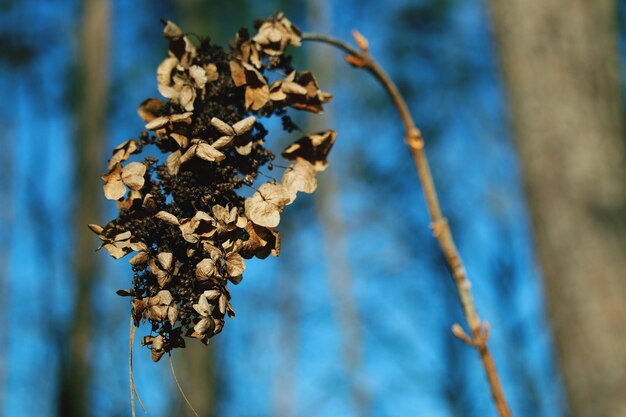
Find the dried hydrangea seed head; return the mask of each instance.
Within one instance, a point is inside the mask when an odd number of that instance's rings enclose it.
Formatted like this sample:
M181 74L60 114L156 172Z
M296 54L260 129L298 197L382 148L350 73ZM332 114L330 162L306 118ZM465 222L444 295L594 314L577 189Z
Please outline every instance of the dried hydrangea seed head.
M174 348L184 347L183 334L206 343L223 329L225 316L235 317L228 286L240 283L246 267L244 258L278 256L280 249L280 236L275 227L280 223L280 214L299 192L312 192L316 186L315 173L324 167L329 139L310 138L310 143L297 142L286 154L295 162L285 171L281 183L264 183L249 199L240 190L244 184L252 185L275 156L265 145L268 132L258 120L273 115L281 116L288 132L295 126L286 113L287 108L319 112L331 96L321 91L311 73L298 73L283 54L286 47L300 44L300 32L281 13L260 24L258 33L252 39L245 30L239 32L230 52L202 40L197 48L173 22L164 22L164 36L170 41L168 54L156 69L157 86L164 99L146 99L138 108L139 117L145 122L146 132L115 147L103 178L105 195L115 201L120 215L103 226L89 225L112 257L119 258L134 252L129 261L133 269L132 288L117 293L131 298L132 316L136 325L148 320L153 333L144 339L144 345L150 345L154 361ZM136 162L127 162L132 156L154 148L163 154L157 158L148 157ZM269 85L268 77L275 81L275 75L284 78Z

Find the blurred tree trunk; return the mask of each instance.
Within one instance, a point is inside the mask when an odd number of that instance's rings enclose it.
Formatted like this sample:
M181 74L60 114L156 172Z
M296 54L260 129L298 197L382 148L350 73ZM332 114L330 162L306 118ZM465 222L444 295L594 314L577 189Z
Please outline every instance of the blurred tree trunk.
M105 0L84 0L82 25L80 34L79 59L76 110L75 157L76 162L75 181L75 215L74 272L76 281L73 320L69 325L69 332L66 340L61 341L66 348L61 363L59 387L58 415L65 417L83 417L89 415L89 391L92 359L89 355L90 343L96 338L92 290L96 281L98 271L94 250L95 240L86 225L100 218L98 205L101 193L100 171L103 159L102 152L107 106L107 93L109 25L109 2Z
M612 0L490 0L493 23L508 91L509 102L530 205L539 256L545 279L548 305L556 338L560 367L564 378L573 417L626 417L626 295L626 236L624 224L626 201L623 105L620 94L617 2Z
M12 131L12 127L7 120L2 120L2 125L8 125L7 134L1 137L0 146L4 149L11 150L0 155L0 193L3 197L0 206L0 224L2 228L0 231L0 321L6 325L9 321L9 299L8 295L9 285L9 271L11 236L13 221L14 217L13 212L13 200L12 189L13 167L12 159L14 156L9 138L16 137ZM9 332L7 330L0 332L0 407L5 403L7 372L8 366L7 362L8 356L8 336Z
M349 255L345 224L342 216L337 181L334 168L330 166L323 174L317 177L320 185L316 193L317 212L323 232L324 256L332 301L339 329L349 397L357 417L368 417L370 413L370 395L359 376L363 367L362 351L363 347L362 326L354 293L353 280L349 263ZM333 84L333 67L329 63L334 61L334 51L326 45L318 44L306 44L309 61L308 67L313 72L323 89ZM307 0L308 26L312 32L325 34L332 33L332 17L327 3L314 0ZM312 115L308 117L307 132L313 133L332 126L332 116L329 109L322 115Z
M280 311L279 317L280 325L278 333L280 352L280 360L277 364L273 385L270 417L297 417L297 394L296 390L297 382L299 337L299 329L301 325L299 307L302 301L300 295L299 290L302 285L302 263L295 250L290 254L284 254L290 249L283 249L282 259L278 266L279 270L278 285L279 290L278 294L277 311ZM284 227L291 224L286 215L281 228L282 236L293 236L296 231L294 227ZM295 212L289 215L296 218Z

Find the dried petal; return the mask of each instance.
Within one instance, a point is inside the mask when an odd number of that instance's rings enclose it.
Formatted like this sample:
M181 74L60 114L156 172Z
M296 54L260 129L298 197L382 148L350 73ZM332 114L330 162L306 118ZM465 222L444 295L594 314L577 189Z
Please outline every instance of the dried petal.
M135 162L131 162L123 168L121 175L122 182L127 185L129 189L136 191L142 188L145 183L145 179L144 176L146 171L146 167L143 163Z
M232 252L227 255L226 260L226 265L227 273L229 277L238 277L242 275L245 269L245 263L241 255L235 252Z
M163 33L166 38L174 40L178 39L184 36L184 35L181 29L176 24L171 21L167 20L165 26L163 30Z
M126 193L126 189L123 183L121 178L122 170L121 164L116 164L109 172L101 177L105 183L103 186L105 197L110 200L117 200L123 197Z
M155 217L160 220L173 225L179 225L179 222L177 218L172 214L168 212L164 211L159 211L161 212L156 213Z
M215 64L211 63L204 67L207 78L207 82L211 82L216 80L219 78L219 74L217 70L217 66Z
M139 252L129 260L129 263L134 266L136 265L140 265L146 263L148 260L149 256L147 252L142 251L140 252Z
M171 153L167 158L165 164L169 174L172 175L178 175L181 165L181 159L182 155L180 150Z
M270 227L274 227L278 225L280 221L280 213L286 204L291 202L289 190L284 186L280 184L268 183L264 183L253 196L245 200L245 211L248 218L255 223L261 226Z
M115 165L125 161L131 156L129 155L136 153L139 149L138 142L134 139L130 139L117 146L114 150L112 154L111 160L109 162L108 169L111 170Z
M292 194L294 200L297 192L313 193L317 187L317 181L315 177L316 171L314 166L307 161L299 161L296 163L291 165L286 169L282 179L282 184L286 186Z
M336 136L336 132L330 130L314 134L308 135L298 140L288 147L282 152L282 156L287 159L293 161L306 161L312 164L316 171L322 171L326 169L327 165L327 157L334 143Z
M88 227L95 233L99 235L100 235L103 233L104 229L103 227L96 224L89 224ZM102 240L102 236L98 236L101 238Z
M157 256L162 268L168 270L171 268L173 260L173 254L170 252L160 252Z
M166 104L165 102L159 99L155 98L148 98L142 102L139 106L137 110L138 115L147 123L148 123L157 118L162 109Z
M261 26L257 35L253 37L253 41L259 44L265 53L272 56L282 55L287 45L300 46L301 34L300 30L287 19L282 13L278 13L275 18L267 20Z
M209 258L205 258L196 265L196 277L201 281L207 280L214 276L217 272L215 264L213 260Z
M210 162L217 162L221 161L225 159L225 155L216 149L212 146L204 142L202 142L197 145L197 148L195 154L200 158Z

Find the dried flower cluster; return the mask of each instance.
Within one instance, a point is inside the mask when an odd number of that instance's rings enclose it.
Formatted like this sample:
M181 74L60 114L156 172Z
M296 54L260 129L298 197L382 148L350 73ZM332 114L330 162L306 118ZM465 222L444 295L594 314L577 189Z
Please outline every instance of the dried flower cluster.
M266 130L258 119L275 115L282 118L284 129L290 132L297 128L285 111L288 107L319 113L332 96L321 90L312 73L293 70L290 58L284 55L286 47L300 45L300 32L282 13L257 24L257 33L251 37L246 29L240 30L228 51L201 38L196 46L173 22L165 22L164 35L169 41L169 55L157 68L158 91L167 101L154 98L145 100L137 110L147 128L135 139L129 139L113 150L107 173L103 175L105 198L117 201L119 216L104 226L90 225L110 255L117 259L134 252L130 260L134 273L131 289L117 291L120 295L132 297L132 316L136 326L148 319L152 331L141 342L151 347L152 359L157 362L165 352L185 345L182 335L206 342L223 329L225 316L235 316L227 283L239 284L245 269L244 259L279 255L280 237L277 230L282 210L294 201L298 192L311 193L317 188L316 173L326 168L326 159L335 139L335 132L327 131L302 137L283 151L282 156L291 163L284 171L280 182L272 180L261 185L246 199L243 190L252 187L262 169L275 170L273 153L265 147ZM126 162L134 155L140 155L147 147L158 149L162 157L145 156L132 162Z

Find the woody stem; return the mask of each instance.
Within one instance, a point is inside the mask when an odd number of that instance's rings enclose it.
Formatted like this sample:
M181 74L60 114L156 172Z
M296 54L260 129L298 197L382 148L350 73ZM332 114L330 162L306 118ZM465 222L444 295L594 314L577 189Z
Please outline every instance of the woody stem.
M479 353L489 384L493 400L495 404L500 417L511 417L511 413L507 404L501 384L495 367L495 363L487 345L486 323L482 325L476 309L471 290L471 285L466 273L463 263L456 247L447 220L442 213L434 183L424 148L424 140L420 131L415 124L404 99L395 85L388 75L371 56L367 50L360 50L334 37L311 33L304 33L301 40L322 42L336 47L344 51L348 56L353 58L350 62L372 74L384 87L398 111L405 130L405 139L414 161L425 198L430 216L433 233L438 242L457 289L457 293L467 322L471 332L470 345L476 348Z

